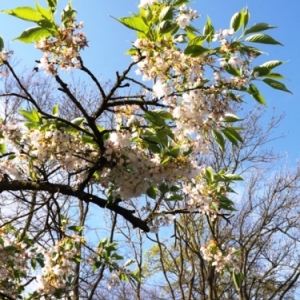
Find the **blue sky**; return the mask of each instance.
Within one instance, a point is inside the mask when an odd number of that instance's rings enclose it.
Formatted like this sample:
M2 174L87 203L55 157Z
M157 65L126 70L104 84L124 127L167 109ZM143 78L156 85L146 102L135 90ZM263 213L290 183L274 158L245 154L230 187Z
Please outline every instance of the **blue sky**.
M275 150L287 155L293 164L300 156L300 143L299 139L300 119L300 77L299 73L300 61L299 53L300 43L300 19L299 15L300 5L299 0L291 0L287 1L277 0L262 1L254 0L205 0L193 0L190 5L203 16L197 21L201 29L208 14L211 18L215 29L225 29L229 27L229 20L234 13L247 5L251 14L250 25L259 22L265 22L279 27L268 32L285 46L261 47L270 54L264 56L261 62L276 59L289 62L279 67L278 71L288 79L284 82L294 95L274 90L266 86L261 86L261 90L267 101L270 114L274 106L277 114L285 112L286 116L281 125L277 130L278 134L284 132L288 134L286 138L272 145ZM78 13L77 20L85 23L84 31L89 39L89 47L83 53L85 64L103 81L113 79L117 70L123 71L131 60L123 54L130 46L130 42L135 40L134 32L126 28L109 16L120 17L126 16L132 12L136 12L139 1L135 0L90 0L86 1L80 0L73 0L73 5ZM17 41L11 42L13 38L17 36L26 28L33 25L2 14L0 18L0 32L5 42L5 46L14 50L16 59L20 61L19 67L25 66L31 68L35 65L34 61L40 58L41 54L35 50L33 45L21 43ZM13 8L17 6L34 6L36 0L14 0L6 1L0 0L0 10ZM59 12L68 3L64 0L59 0ZM248 109L255 105L254 100L247 98ZM44 5L43 0L39 2Z

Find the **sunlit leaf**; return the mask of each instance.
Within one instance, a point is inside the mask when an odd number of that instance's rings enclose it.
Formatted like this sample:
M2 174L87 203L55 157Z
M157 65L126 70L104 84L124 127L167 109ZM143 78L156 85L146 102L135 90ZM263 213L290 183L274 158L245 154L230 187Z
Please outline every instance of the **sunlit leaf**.
M256 23L245 31L245 35L252 33L260 32L263 31L275 28L277 27L270 25L266 23Z
M33 22L37 22L43 19L43 16L36 10L31 7L23 6L25 7L18 7L14 9L10 10L4 10L2 11L8 14L24 20Z
M22 34L18 37L13 40L18 40L22 42L27 43L37 42L44 38L47 38L52 35L51 34L49 31L41 27L37 26L38 27L32 27L22 32Z
M145 33L148 31L148 27L143 20L142 17L138 16L134 16L130 17L124 17L119 19L115 19L117 20L124 25L129 28L135 30Z
M253 84L249 84L249 88L248 91L258 103L263 104L261 105L266 105L266 102L264 98L261 94L257 87Z
M231 19L230 24L230 28L234 29L235 32L238 31L243 24L243 20L244 16L242 12L238 12L234 14Z
M278 45L282 45L281 43L277 41L273 38L271 36L264 34L255 34L246 38L246 41L249 42L259 43L266 44Z
M215 130L214 131L213 129L212 134L217 144L224 153L225 150L225 142L224 138L222 134Z
M286 86L282 83L277 81L270 78L266 78L262 80L264 81L264 82L273 88L276 89L287 92L292 94L292 92L286 88Z

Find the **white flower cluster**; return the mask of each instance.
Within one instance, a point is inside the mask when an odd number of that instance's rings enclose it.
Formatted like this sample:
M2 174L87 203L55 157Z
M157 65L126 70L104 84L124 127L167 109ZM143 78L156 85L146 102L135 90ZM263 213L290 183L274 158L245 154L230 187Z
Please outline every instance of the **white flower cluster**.
M157 0L141 0L139 5L138 6L139 8L143 8L149 6L151 6L157 2Z
M74 269L73 266L73 262L74 258L79 256L79 245L84 242L81 236L73 236L64 238L55 244L51 249L44 251L45 264L42 270L43 274L37 276L37 289L39 293L44 294L53 294L58 289L63 290L67 288L71 283L68 278L72 273Z
M83 28L83 23L75 24L73 20L73 24L66 28L60 28L60 33L54 38L43 39L36 43L36 48L40 50L44 53L43 57L40 60L38 67L44 69L46 74L56 74L58 66L63 70L67 71L67 72L71 70L71 68L82 68L79 59L79 51L85 48L88 44L85 34L81 31L77 32L77 29Z
M232 271L236 270L235 262L234 259L234 255L236 251L237 250L233 247L229 247L229 248L226 255L223 254L223 253L218 246L216 242L217 241L211 240L210 242L200 248L201 251L204 259L212 264L212 266L215 266L217 272L221 272L226 268L230 269Z
M7 145L11 145L13 151L16 157L12 160L1 160L0 165L1 172L8 174L14 179L20 179L23 177L28 177L30 172L37 172L36 168L42 165L46 165L53 168L59 166L64 170L71 172L84 170L91 165L95 158L99 156L99 153L92 145L83 143L78 133L76 134L65 133L64 130L53 130L41 131L32 129L27 131L23 130L19 126L11 124L6 125L1 125L0 129ZM28 160L32 160L29 165Z
M26 250L26 245L17 241L16 238L7 231L5 227L0 227L0 292L12 297L16 297L18 293L22 291L22 279L27 277L28 270L28 266L27 262L32 256L33 252Z
M176 20L178 24L181 29L185 29L188 25L189 26L191 21L199 17L197 11L190 8L187 8L186 5L182 5L181 7L180 5L179 11L180 13Z
M112 132L105 145L106 151L104 155L111 165L99 173L99 180L102 185L107 188L113 185L115 193L124 200L140 196L146 192L150 185L158 186L163 182L171 186L181 177L190 178L199 171L197 164L183 157L174 158L162 164L163 157L158 154L154 154L150 158L148 150L143 148L136 144L133 144L132 140L133 136L128 132L120 132Z

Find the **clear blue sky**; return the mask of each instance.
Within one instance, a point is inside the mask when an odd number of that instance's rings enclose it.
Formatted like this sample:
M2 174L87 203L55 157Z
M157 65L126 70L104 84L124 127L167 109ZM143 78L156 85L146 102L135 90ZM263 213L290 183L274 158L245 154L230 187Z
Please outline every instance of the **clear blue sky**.
M265 22L279 27L269 32L273 37L281 42L285 47L275 46L262 48L270 54L263 57L264 61L277 59L289 62L277 70L288 79L283 83L294 93L292 95L265 87L261 89L267 101L269 110L275 107L278 114L285 111L286 117L277 132L284 132L289 135L285 140L273 143L274 149L282 153L287 152L292 163L300 157L300 75L299 71L300 65L300 56L298 55L300 47L300 0L267 0L263 1L255 0L193 0L190 5L202 15L198 22L201 28L208 14L210 16L216 29L229 27L229 21L233 13L248 5L251 15L250 24ZM121 17L137 11L138 0L90 0L86 1L80 0L73 0L73 5L78 12L77 20L85 23L84 30L88 38L90 47L84 51L83 56L86 65L98 76L103 80L113 79L117 70L121 71L130 63L130 58L123 54L130 46L130 42L135 40L134 32L124 27L109 16ZM20 34L22 30L33 25L23 21L19 21L11 17L1 14L0 19L0 33L4 39L6 46L15 51L15 56L21 60L21 65L31 68L35 65L34 60L40 59L40 53L36 51L32 45L26 45L19 42L11 42L12 39ZM0 0L0 10L12 8L25 5L34 6L36 0L12 0L8 1ZM60 11L68 2L64 0L58 0ZM254 102L251 98L247 99L250 109ZM39 2L44 5L43 0Z

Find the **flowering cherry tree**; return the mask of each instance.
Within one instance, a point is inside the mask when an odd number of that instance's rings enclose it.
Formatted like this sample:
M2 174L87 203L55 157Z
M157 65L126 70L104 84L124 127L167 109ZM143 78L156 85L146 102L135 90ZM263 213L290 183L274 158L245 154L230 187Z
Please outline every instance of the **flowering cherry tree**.
M228 170L214 171L211 167L202 164L203 159L209 152L209 145L213 140L223 151L227 142L238 148L242 139L236 124L240 120L234 111L247 93L262 105L266 103L255 83L257 79L276 89L289 92L285 85L277 80L283 76L272 71L283 62L273 60L257 66L254 60L264 52L253 46L258 43L276 45L280 43L262 31L273 29L272 25L260 23L248 27L249 9L243 9L232 16L229 27L216 31L208 17L201 33L191 23L201 16L183 0L141 0L137 14L116 20L137 33L137 38L127 52L131 59L127 69L118 73L110 89L105 88L85 64L80 54L88 45L83 22L77 22L75 10L69 2L61 14L60 24L55 18L57 0L47 0L47 7L43 7L37 2L35 8L25 6L6 10L3 13L37 24L22 32L16 39L25 43L33 43L41 53L35 69L52 77L60 92L68 99L68 105L77 112L73 119L61 113L60 103L56 103L50 111L43 106L18 75L10 62L12 51L6 50L1 38L1 75L11 77L19 89L0 92L1 98L15 98L23 100L16 121L2 120L0 127L0 192L4 195L12 195L31 208L10 220L3 218L0 231L0 295L6 299L42 299L78 298L80 263L90 264L94 272L104 267L111 271L109 289L123 280L140 281L139 276L128 267L133 261L123 262L113 238L101 240L93 249L85 238L84 217L78 219L78 225L72 225L71 209L67 210L74 199L78 199L78 210L85 205L92 204L123 218L135 229L156 234L161 227L170 225L179 213L202 213L212 222L235 209L227 193L233 193L232 183L242 178ZM231 272L237 288L244 277L234 267L234 260L238 259L237 249L223 247L216 239L201 248L205 258L216 266L220 273ZM98 92L94 107L88 106L62 78L61 72L76 72L87 73ZM29 226L21 225L34 215L38 216L46 208L56 227L46 229L43 239L51 236L52 243L39 244ZM85 249L89 251L89 257L85 256ZM25 288L32 283L31 291Z

